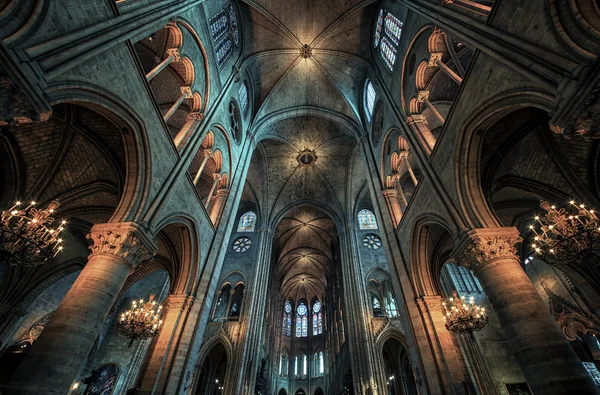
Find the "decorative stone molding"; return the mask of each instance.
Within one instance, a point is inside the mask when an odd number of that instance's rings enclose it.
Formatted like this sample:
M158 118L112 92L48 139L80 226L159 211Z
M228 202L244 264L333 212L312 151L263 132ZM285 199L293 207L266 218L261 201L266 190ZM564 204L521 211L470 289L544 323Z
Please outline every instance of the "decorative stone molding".
M45 121L49 118L50 112L38 112L25 93L11 79L6 71L0 70L0 126L7 125L17 125L41 121Z
M190 309L195 299L195 297L184 294L176 294L174 295L170 295L167 299L166 303L166 307L168 311L172 311L174 309L178 309L182 311L186 311Z
M193 98L193 94L190 86L182 86L184 87L180 87L181 94L184 95L186 99L190 99Z
M550 291L544 286L549 299L549 304L550 310L560 327L567 340L572 341L576 340L580 334L600 335L600 320L596 317L584 311L580 308L572 304L565 299Z
M188 112L187 119L190 120L196 120L200 121L204 120L205 115L203 114L205 113L195 112L190 112L189 114Z
M432 67L436 67L437 66L437 62L442 60L442 58L443 54L439 52L433 52L435 53L431 53L430 60L429 58L428 66Z
M427 121L425 116L421 114L414 114L407 118L407 121L409 125L414 124L427 124Z
M382 191L383 196L387 198L388 197L397 197L397 192L395 188L387 188Z
M429 99L429 91L427 90L423 90L418 92L417 101L418 103L422 103Z
M171 48L166 50L168 57L173 56L174 58L173 62L174 61L177 62L181 61L181 56L179 50L176 48Z
M581 136L587 140L600 138L600 86L597 86L590 94L564 125L550 123L550 127L553 132L557 134L563 134L565 138L569 139L575 136Z
M302 58L306 59L312 56L312 49L308 44L304 44L301 49L301 54Z
M475 273L479 269L485 265L499 259L518 259L516 245L522 241L517 228L486 228L484 229L477 229L467 233L460 244L453 254L456 264L467 267Z
M138 265L144 261L152 259L157 249L153 241L144 234L138 225L130 223L103 224L95 225L86 238L92 240L93 245L89 247L91 252L90 256L106 254L115 255L126 261L132 270Z
M416 303L419 310L422 314L429 313L430 311L441 314L442 310L442 300L441 296L425 296L416 299Z

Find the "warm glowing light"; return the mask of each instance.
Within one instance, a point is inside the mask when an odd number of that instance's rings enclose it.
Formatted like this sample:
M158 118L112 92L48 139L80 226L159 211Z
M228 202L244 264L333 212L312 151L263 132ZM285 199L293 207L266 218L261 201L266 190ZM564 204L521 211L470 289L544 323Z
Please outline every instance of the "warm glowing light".
M159 319L161 307L156 308L156 303L153 299L154 295L150 295L149 301L145 305L143 299L139 299L139 304L134 299L131 309L121 314L121 318L117 325L119 332L123 335L131 339L129 345L131 346L134 340L155 337L159 332L163 321Z

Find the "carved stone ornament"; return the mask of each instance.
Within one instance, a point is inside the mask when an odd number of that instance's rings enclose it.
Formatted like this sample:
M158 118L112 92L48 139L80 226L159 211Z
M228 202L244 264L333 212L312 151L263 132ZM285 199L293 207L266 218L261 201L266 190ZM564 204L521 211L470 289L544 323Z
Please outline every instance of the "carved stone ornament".
M560 296L550 291L544 287L549 299L549 306L552 314L559 325L563 333L567 340L572 341L576 340L581 334L600 335L600 322L597 317L584 311Z
M171 48L166 50L167 54L169 57L172 56L174 57L174 62L178 62L181 61L181 56L178 49L176 48Z
M550 127L553 132L557 134L563 134L566 139L576 136L581 136L587 140L596 139L600 138L600 85L592 91L588 97L570 119L568 123L564 125L556 125L551 123Z
M43 114L41 115L38 113L25 95L11 80L5 71L0 70L0 125L16 125L46 120L48 117Z
M170 295L167 300L167 310L170 311L174 309L179 309L182 311L186 311L190 309L195 299L195 297L184 294L178 294L176 295Z
M152 241L143 235L140 231L137 225L130 223L122 224L103 224L94 226L86 238L92 240L93 245L89 247L91 252L90 256L104 254L116 255L126 261L132 269L144 261L152 259L156 249Z
M499 259L518 259L516 245L522 241L517 228L486 228L468 232L460 247L455 250L454 257L456 264L467 267L474 272L485 265Z

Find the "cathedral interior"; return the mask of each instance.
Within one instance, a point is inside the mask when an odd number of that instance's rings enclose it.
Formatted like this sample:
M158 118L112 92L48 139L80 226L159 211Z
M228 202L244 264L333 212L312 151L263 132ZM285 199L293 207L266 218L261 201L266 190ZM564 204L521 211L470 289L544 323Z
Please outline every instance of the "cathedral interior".
M289 4L279 0L0 0L0 394L339 395L531 395L600 394L600 220L593 208L600 210L600 0L301 0Z

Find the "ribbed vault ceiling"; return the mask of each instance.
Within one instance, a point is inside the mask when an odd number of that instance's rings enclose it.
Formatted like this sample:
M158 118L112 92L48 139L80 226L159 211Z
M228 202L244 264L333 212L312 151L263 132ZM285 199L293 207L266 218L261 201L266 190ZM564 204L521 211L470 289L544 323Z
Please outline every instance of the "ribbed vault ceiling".
M297 301L303 298L310 302L316 296L323 300L334 258L334 253L337 237L336 226L330 218L317 209L307 206L298 206L287 213L277 226L275 238L274 254L277 258L276 265L276 272L280 277L281 293L284 298L291 298Z
M244 70L249 73L253 84L255 113L257 121L275 112L300 106L311 106L328 109L354 119L358 119L358 105L365 71L368 66L370 34L374 0L361 1L355 0L342 0L331 2L312 0L289 2L274 0L243 0L242 11L244 22ZM313 54L307 58L300 56L303 45L308 45Z

